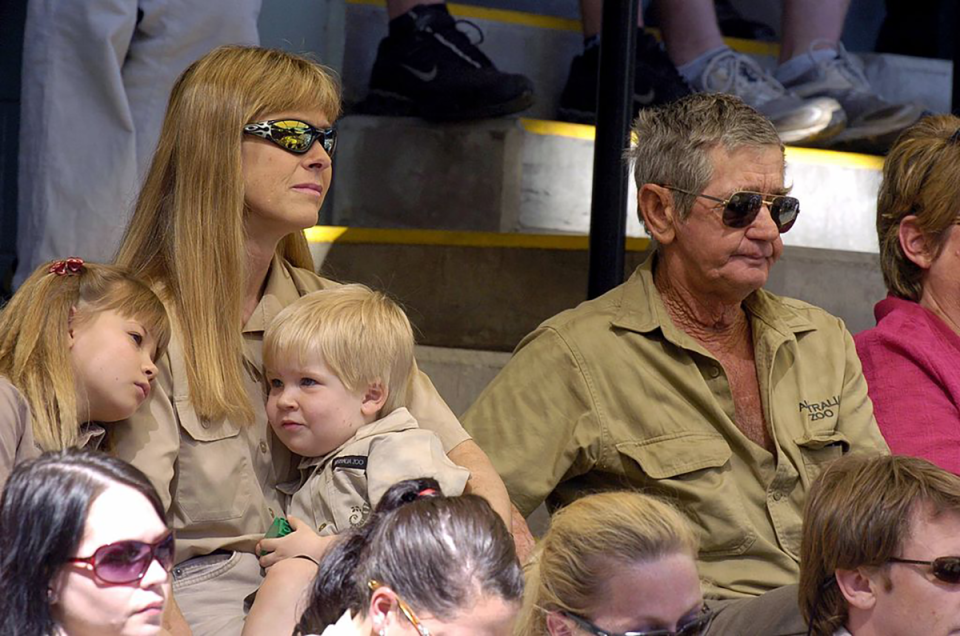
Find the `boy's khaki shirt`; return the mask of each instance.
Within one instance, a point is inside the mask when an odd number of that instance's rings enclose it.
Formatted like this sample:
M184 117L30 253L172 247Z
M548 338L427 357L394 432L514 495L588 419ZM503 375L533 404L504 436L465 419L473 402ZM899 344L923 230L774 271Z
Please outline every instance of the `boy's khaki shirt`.
M803 302L778 297L760 289L743 303L750 315L763 412L776 448L774 455L748 439L736 426L734 403L726 375L715 357L672 323L652 280L653 256L623 285L601 297L549 319L521 342L511 360L464 416L464 425L490 457L518 508L527 515L548 497L552 506L561 505L593 491L628 488L662 496L678 505L701 532L700 573L708 582L707 591L723 597L753 595L797 581L802 509L807 489L826 463L848 450L888 452L877 427L853 343L841 320Z
M457 466L446 456L439 438L432 432L422 429L406 408L398 408L384 417L359 428L354 436L323 457L303 458L299 465L301 479L278 486L280 490L293 498L286 507L288 514L306 522L321 536L337 534L363 524L389 488L400 481L426 477L436 479L445 496L459 496L463 491L470 474L467 469Z
M254 552L255 543L261 538L276 516L285 514L275 485L296 476L295 458L271 433L265 414L265 386L262 374L262 346L264 330L281 310L304 294L337 284L306 270L295 268L276 256L272 263L262 299L243 329L245 343L245 388L254 407L255 421L247 425L224 418L215 422L201 419L192 407L179 334L174 331L166 355L157 361L158 375L147 401L131 419L113 425L117 454L143 471L157 489L177 536L177 562L219 550ZM469 437L423 373L415 372L409 407L424 427L438 434L447 452Z

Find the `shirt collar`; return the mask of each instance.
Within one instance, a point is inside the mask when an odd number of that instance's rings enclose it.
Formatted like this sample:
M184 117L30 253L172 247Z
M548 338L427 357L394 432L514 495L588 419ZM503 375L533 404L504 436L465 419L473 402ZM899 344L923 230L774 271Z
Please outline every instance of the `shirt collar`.
M621 296L620 307L612 322L613 326L644 334L659 329L669 341L688 347L690 337L673 324L654 282L653 275L656 259L656 252L652 252L619 289ZM751 317L785 336L816 330L815 325L786 304L778 297L760 288L745 299L744 306Z
M353 436L334 450L320 457L304 457L299 464L299 469L308 469L325 464L329 460L338 455L349 445L370 437L387 433L398 432L418 427L417 422L405 407L400 407L385 416L359 428Z
M243 333L250 333L263 332L281 310L298 299L301 295L289 269L289 264L278 254L274 254L268 271L263 293L260 301L243 328Z

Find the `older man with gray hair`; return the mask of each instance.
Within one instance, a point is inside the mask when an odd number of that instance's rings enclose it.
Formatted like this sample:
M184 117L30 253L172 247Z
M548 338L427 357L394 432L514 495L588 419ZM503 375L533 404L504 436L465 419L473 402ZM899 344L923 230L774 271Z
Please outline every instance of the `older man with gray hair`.
M784 188L784 149L771 122L732 95L694 94L662 108L641 112L634 128L639 142L632 152L642 221L658 247L624 285L549 319L521 342L513 357L465 416L465 426L494 461L520 514L527 515L545 500L554 508L591 491L628 487L663 496L679 505L701 531L700 572L713 596L728 598L751 596L798 581L802 509L809 486L827 462L851 450L887 451L878 430L853 342L841 320L805 303L777 296L762 289L783 249L781 237L797 219L799 204Z

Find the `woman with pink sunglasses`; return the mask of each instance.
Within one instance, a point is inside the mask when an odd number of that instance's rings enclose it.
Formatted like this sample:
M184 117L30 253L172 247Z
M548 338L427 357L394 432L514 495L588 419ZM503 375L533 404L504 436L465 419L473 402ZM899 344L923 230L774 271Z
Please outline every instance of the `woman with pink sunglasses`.
M170 594L175 538L163 518L163 508L156 491L140 471L122 461L108 456L75 449L48 453L19 465L12 473L0 501L0 593L4 611L0 613L0 634L23 636L152 636L160 633L164 607Z

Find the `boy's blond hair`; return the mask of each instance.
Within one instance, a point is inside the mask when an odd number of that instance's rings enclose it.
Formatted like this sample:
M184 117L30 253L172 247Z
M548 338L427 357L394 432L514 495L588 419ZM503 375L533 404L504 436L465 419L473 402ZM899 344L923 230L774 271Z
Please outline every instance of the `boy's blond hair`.
M359 284L349 284L319 291L304 296L280 312L265 332L263 349L264 365L268 370L276 367L281 360L295 360L301 365L311 358L322 360L350 391L364 391L369 386L379 382L389 394L381 413L388 413L405 405L414 364L414 337L410 323L404 311L387 296Z

